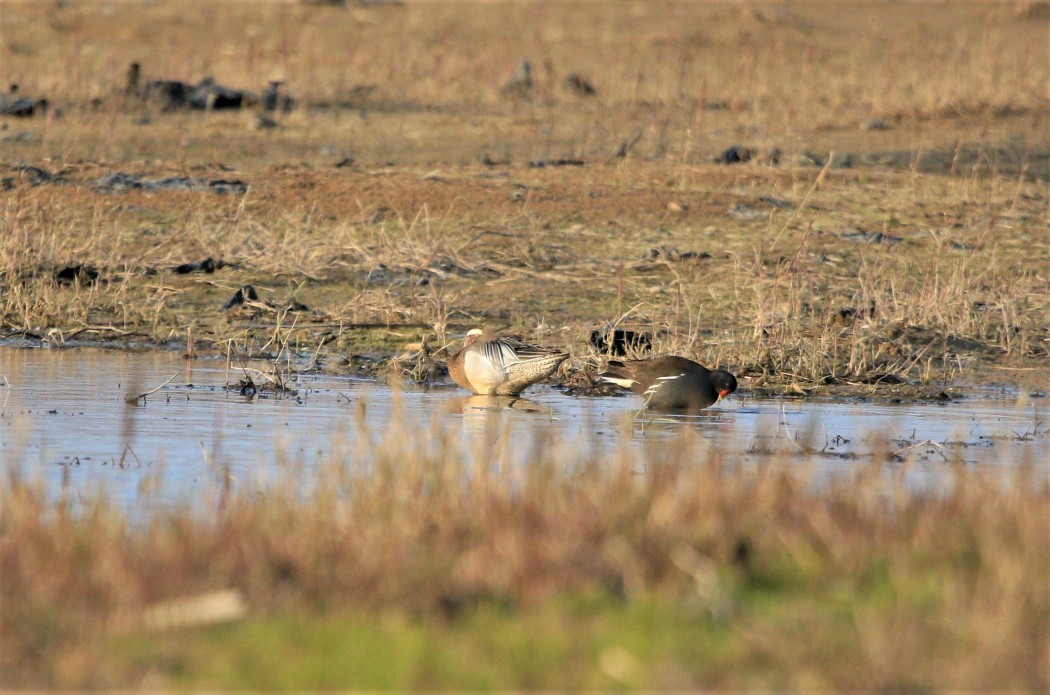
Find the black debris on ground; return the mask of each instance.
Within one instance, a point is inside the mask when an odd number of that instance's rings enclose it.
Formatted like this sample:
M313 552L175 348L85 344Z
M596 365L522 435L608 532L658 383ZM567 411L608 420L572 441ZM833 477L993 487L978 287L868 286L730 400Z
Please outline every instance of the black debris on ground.
M216 261L213 258L209 257L201 261L181 264L172 268L172 272L179 274L188 274L196 272L201 272L210 274L229 265L222 260Z
M590 344L603 354L619 357L625 357L632 353L649 352L652 348L652 334L648 332L642 332L625 329L613 329L605 331L592 330L589 340Z
M244 285L236 291L232 297L224 304L222 310L227 311L243 305L248 301L259 301L258 293L252 285Z
M578 96L585 97L594 96L597 92L593 85L585 78L575 73L567 75L563 83L566 90Z
M104 193L117 193L135 190L152 192L169 191L180 191L195 192L208 191L218 194L245 195L248 189L248 183L237 179L221 179L211 180L195 177L169 177L157 179L151 179L122 172L115 172L95 180L92 185L96 191Z
M70 285L74 284L87 285L93 284L98 280L99 272L96 268L80 264L73 264L65 267L55 272L54 277L59 284L66 284Z

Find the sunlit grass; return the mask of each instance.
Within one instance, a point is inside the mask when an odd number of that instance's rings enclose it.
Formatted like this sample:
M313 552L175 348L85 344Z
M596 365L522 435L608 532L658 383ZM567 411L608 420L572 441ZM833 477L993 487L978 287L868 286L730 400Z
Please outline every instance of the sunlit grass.
M57 347L101 340L270 359L278 370L320 364L340 370L347 355L391 356L424 339L434 351L479 323L573 351L573 367L593 372L601 363L586 337L607 322L652 332L655 348L734 370L752 387L874 395L888 377L920 386L917 396L976 381L1046 384L1050 315L1046 256L1046 3L871 3L834 11L822 4L393 3L384 6L167 1L151 3L4 2L0 8L2 79L53 103L48 116L0 122L0 336ZM289 460L285 479L262 491L216 486L202 501L135 516L94 493L56 501L33 483L8 474L0 489L0 686L47 688L703 688L825 690L1047 689L1050 496L1040 461L1005 473L994 466L944 465L950 484L933 494L907 489L885 455L858 463L851 476L816 485L798 457L741 469L735 451L704 449L688 438L645 459L625 450L603 458L558 441L530 442L530 466L511 468L495 445L471 468L449 433L399 424L329 462L319 489L305 483ZM260 130L255 113L164 113L122 95L129 61L141 61L145 78L202 79L253 91L282 78L299 107ZM95 192L94 180L117 170L141 175L244 179L248 194ZM181 615L198 595L232 597L225 623L158 630L154 615ZM506 100L499 87L522 58L532 61L536 84L527 99ZM214 274L173 275L173 266L210 257L232 264ZM57 283L55 272L78 263L99 270L99 282ZM224 312L223 304L245 283L259 291L257 306ZM728 167L711 161L732 144L753 149L753 160ZM410 356L385 371L423 379L432 367ZM581 98L562 87L571 72L595 83L596 96ZM59 178L41 184L14 165L32 164ZM832 153L853 160L850 168L812 166ZM890 236L872 243L844 236L858 231ZM529 166L568 157L584 166ZM0 448L3 463L24 453Z
M883 174L875 184L854 173L813 172L807 187L785 184L783 172L747 173L751 193L727 192L724 169L698 169L675 191L652 185L614 185L617 167L601 166L582 181L569 172L517 169L535 190L560 192L521 209L505 197L514 185L486 183L480 166L459 170L446 181L421 180L412 172L331 174L256 172L243 202L207 193L101 195L43 186L8 198L0 216L13 232L0 240L0 317L9 335L51 336L54 340L144 338L155 343L196 341L197 350L223 350L230 343L263 345L278 325L307 354L324 342L333 358L348 352L387 355L424 337L439 347L476 324L529 333L536 340L572 348L582 360L593 356L585 346L591 330L609 321L652 332L657 351L692 355L771 385L865 384L889 377L934 385L991 378L988 365L1033 369L1049 352L1050 291L1038 252L1046 245L1036 212L1044 199L1034 184L975 183L968 202L955 200L946 182L924 181L917 191L904 174ZM773 212L763 220L727 220L724 212L742 200L753 206L767 185L802 207ZM99 283L87 286L59 285L54 272L79 262L101 270ZM256 287L262 304L253 311L225 312L221 306L245 283ZM173 275L173 266L210 257L232 264L212 275ZM651 257L654 247L711 256L681 260ZM859 230L900 238L892 243L843 238ZM695 214L667 216L674 200L696 208ZM292 300L306 304L307 312L282 313ZM662 167L637 164L655 176ZM1031 199L1014 201L1019 186Z
M3 65L25 94L46 94L59 109L46 118L8 122L7 161L35 164L64 180L34 187L13 169L0 211L0 322L6 334L63 342L99 338L196 345L198 351L267 342L278 321L307 352L389 354L423 338L442 345L477 323L522 332L593 358L583 345L592 328L625 322L653 333L658 351L686 353L778 388L865 384L889 377L930 385L991 378L1000 367L1036 372L1032 364L1048 357L1045 206L1044 14L1039 3L956 4L946 8L876 3L847 13L770 5L579 6L560 3L349 6L283 2L114 5L99 13L76 4L12 3L0 19ZM258 91L271 78L283 78L300 105L271 130L255 129L255 113L163 113L123 96L128 61L141 61L145 77L194 81L210 73L226 85ZM154 177L242 178L251 186L245 198L198 193L95 193L91 182L114 169ZM510 102L499 94L503 79L523 57L533 62L536 84L529 99ZM102 282L91 288L54 287L53 272L79 262L102 270ZM274 310L227 314L221 307L242 284L252 284ZM170 267L211 256L235 264L214 276L172 277ZM731 167L711 161L733 143L755 149L754 160ZM582 99L561 86L569 72L594 81L598 94ZM821 170L804 159L850 154L853 167ZM903 238L901 243L866 243L841 238L858 230ZM585 166L531 168L530 161L581 157ZM642 136L625 158L612 155L636 127ZM653 248L699 255L686 262L652 255ZM293 299L311 310L293 318L280 313ZM877 311L843 322L840 311Z
M14 474L2 489L0 562L5 588L0 613L5 686L128 687L140 683L224 687L605 687L942 688L986 686L1028 688L1044 685L1049 607L1045 529L1050 518L1050 490L1043 467L1034 461L1015 467L943 463L944 484L932 490L909 489L890 451L861 460L833 479L814 480L804 458L777 455L744 467L732 451L707 446L688 430L663 446L598 455L552 438L530 442L528 465L514 465L514 448L482 436L468 456L463 441L437 425L414 429L396 415L386 432L362 432L352 453L344 447L310 475L290 459L264 489L217 475L210 491L185 504L134 513L85 490L59 500ZM189 609L195 597L217 591L234 592L217 607Z

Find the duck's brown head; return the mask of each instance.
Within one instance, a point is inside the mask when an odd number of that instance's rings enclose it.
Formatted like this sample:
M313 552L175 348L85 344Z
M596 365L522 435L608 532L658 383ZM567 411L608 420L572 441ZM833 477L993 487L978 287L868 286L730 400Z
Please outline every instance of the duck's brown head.
M483 330L479 328L473 328L467 332L464 338L464 348L469 347L483 338Z

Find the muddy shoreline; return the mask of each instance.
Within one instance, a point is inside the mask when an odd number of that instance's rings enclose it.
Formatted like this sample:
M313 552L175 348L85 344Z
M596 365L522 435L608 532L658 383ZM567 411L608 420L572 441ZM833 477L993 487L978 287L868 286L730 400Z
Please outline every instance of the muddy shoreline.
M194 356L188 356L184 346L174 342L164 345L118 339L104 340L69 340L59 346L35 337L14 337L9 335L0 338L0 350L51 350L76 351L80 349L146 353L157 351L168 354L179 353L187 365L194 363L212 364L228 360L239 361L270 362L276 371L288 376L318 374L360 377L387 383L394 381L407 388L457 388L448 376L443 357L423 358L417 354L396 353L388 350L354 355L326 353L322 355L303 353L289 357L256 353L227 353L217 348L209 349L197 344ZM1018 379L1004 378L1015 370L1007 368L991 373L983 380L961 378L947 384L929 383L836 383L802 384L795 382L770 383L768 379L741 373L738 397L771 398L793 401L856 403L952 403L996 396L1021 397L1038 401L1047 398L1050 381L1035 367L1020 367ZM591 353L574 357L564 369L542 383L574 397L605 397L626 395L622 391L597 382L595 377L607 357Z

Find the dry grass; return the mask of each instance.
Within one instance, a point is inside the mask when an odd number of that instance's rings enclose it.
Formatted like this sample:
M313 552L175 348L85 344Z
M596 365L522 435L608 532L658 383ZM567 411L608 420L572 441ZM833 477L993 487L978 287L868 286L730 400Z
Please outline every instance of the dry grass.
M1033 3L956 3L947 8L875 3L840 14L815 6L686 4L660 7L476 4L337 8L293 3L132 5L116 3L99 12L74 4L9 3L1 19L3 65L25 93L45 95L61 109L46 118L6 122L5 159L38 165L65 181L32 186L33 176L11 169L1 207L0 321L7 333L67 342L94 337L222 349L231 342L265 345L277 324L296 327L291 342L310 354L321 343L340 353L389 353L429 335L440 345L467 326L484 323L575 348L600 324L626 322L654 331L660 351L685 352L752 376L756 385L819 387L896 378L934 384L995 378L1002 367L1027 369L1050 352L1046 232L1046 63L1040 59L1046 19ZM144 62L146 76L196 80L207 73L232 86L259 89L269 78L284 78L301 105L272 130L255 130L253 113L159 113L122 97L123 71L131 58ZM115 169L152 177L243 178L251 187L244 198L188 192L99 194L91 182ZM537 85L524 101L501 98L501 80L522 56L532 60ZM92 287L56 287L52 272L78 262L101 269L102 280ZM234 264L212 276L171 276L168 268L211 256ZM245 312L221 312L221 306L244 283L257 287L261 302ZM709 162L733 143L754 149L755 160L733 167ZM857 229L903 237L900 245L864 244L841 237ZM560 86L570 71L595 83L597 95L581 99ZM854 167L819 170L803 160L849 152ZM583 157L584 167L528 168L524 161ZM611 155L635 127L643 134L623 160ZM675 252L709 253L712 258L681 261ZM312 311L286 312L293 299ZM860 130L875 118L887 129ZM332 169L348 155L357 164ZM779 209L763 195L791 204Z
M664 167L636 163L590 167L581 172L508 168L508 178L493 183L485 167L467 167L429 178L410 172L255 172L248 196L238 200L206 193L57 194L52 187L20 188L0 212L11 233L0 242L0 266L6 287L0 311L9 332L62 338L139 336L151 342L224 349L228 341L267 343L276 326L292 330L291 342L310 355L323 342L333 351L384 353L428 335L436 346L478 322L528 333L539 340L576 347L600 324L622 322L654 332L658 351L684 352L752 376L755 384L872 382L886 375L935 384L989 379L989 365L1026 367L1046 358L1050 347L1050 282L1037 249L1046 245L1040 214L1046 198L1037 186L995 178L969 182L963 199L956 180L881 173L749 171L735 175L727 190L723 168L677 168L674 182L652 181ZM89 286L58 285L52 273L74 262L100 268L101 281ZM223 312L221 306L244 283L257 287L262 303L247 311ZM172 266L210 256L232 264L214 274L172 275ZM903 239L896 244L845 238L859 229ZM768 208L752 220L725 215L737 205ZM759 199L771 191L797 208L779 211ZM507 197L518 182L529 188L525 204ZM292 299L305 303L307 312L286 312ZM84 180L90 175L70 167L67 180ZM673 250L711 255L683 260Z
M1015 470L946 464L952 482L939 494L915 492L903 486L903 470L881 453L846 476L815 485L805 467L775 457L759 467L735 466L733 453L711 449L688 430L661 452L596 455L575 444L541 437L530 443L530 466L514 466L497 418L472 452L436 418L431 426L410 427L396 418L385 432L356 431L353 450L338 443L328 464L311 473L289 460L283 480L260 491L236 491L220 474L211 494L186 505L129 515L100 497L48 499L37 486L13 476L4 481L0 553L3 682L7 687L134 687L150 671L152 682L211 686L199 668L164 666L193 655L183 649L203 627L161 638L148 632L161 602L214 590L236 590L251 622L295 613L307 616L394 616L438 630L457 625L470 635L473 617L493 606L524 621L564 597L595 596L612 606L650 604L665 607L699 635L716 631L724 647L709 655L671 650L649 655L644 677L628 679L633 685L859 689L896 688L1045 688L1050 602L1046 585L1050 488L1033 463ZM594 662L588 668L549 673L538 681L552 687L613 684ZM126 650L130 643L153 646L146 662ZM234 669L224 687L259 681ZM421 687L474 682L462 673L457 680L413 683ZM352 678L323 687L360 685Z
M746 144L809 147L817 132L840 153L844 133L873 118L929 121L975 115L986 124L993 113L1029 116L1046 110L1045 17L1024 11L1024 2L956 3L946 6L901 6L872 3L842 13L819 3L789 7L773 3L685 3L611 8L559 3L408 3L396 6L335 8L284 2L188 4L171 0L146 7L116 2L105 10L73 4L7 2L0 26L6 80L76 110L95 98L107 103L121 93L128 61L142 61L146 76L195 81L208 74L231 86L261 90L268 79L284 79L301 102L358 105L375 113L292 119L287 143L305 152L327 144L367 160L455 161L469 142L498 158L509 152L529 158L601 152L608 157L636 125L643 130L640 152L679 159L726 147L725 139L743 139ZM126 137L120 118L105 108L77 130L56 126L46 134L43 150L93 160L148 156L169 159L235 152L287 162L257 135L233 134L219 123L200 130L192 120L175 120L187 144L176 138ZM536 84L530 101L511 104L501 98L499 86L523 57L532 61ZM579 99L561 86L569 73L578 73L596 85L597 96ZM864 136L887 144L876 149L912 149L912 134L889 130ZM956 133L945 133L938 147L950 147Z
M978 380L1046 385L1050 332L1046 25L1044 3L869 3L841 11L822 4L432 3L340 8L293 3L169 2L154 3L4 2L0 17L2 78L55 105L45 118L0 121L0 336L59 345L94 339L268 356L283 369L350 354L395 354L424 338L433 350L479 322L573 349L577 366L594 366L589 331L607 322L653 331L657 351L689 354L747 376L753 388L875 390L890 377L935 387ZM141 686L147 670L167 685L245 687L253 667L210 678L179 667L208 661L189 646L201 637L259 652L257 634L291 614L418 626L439 645L469 635L457 678L420 670L400 688L521 683L532 687L1045 688L1048 610L1045 530L1050 507L1045 480L988 480L982 471L959 468L944 496L903 491L878 461L818 494L801 471L778 462L748 471L686 439L660 462L599 458L559 443L539 442L527 471L464 470L451 437L438 431L419 444L395 426L366 452L333 458L329 484L306 504L292 462L287 484L252 496L216 491L214 514L175 510L138 524L100 498L56 503L24 480L5 480L0 519L0 669L4 686ZM661 618L628 626L679 625L685 652L632 643L599 654L520 644L519 672L478 681L495 652L484 611L508 611L509 631L564 632L566 617L529 623L555 600L597 594L602 610L657 604ZM300 108L259 130L255 113L164 113L121 96L130 60L142 61L146 76L195 81L209 73L229 86L259 90L271 78L285 79ZM251 622L243 632L145 636L135 627L157 601L232 586L247 602ZM247 181L245 197L201 192L97 192L92 182L113 172ZM499 86L522 57L532 61L537 84L526 100L502 98ZM59 284L55 272L80 263L100 270L98 282ZM175 275L170 268L211 257L231 264L212 274ZM594 82L598 95L582 99L561 87L570 72ZM711 161L732 144L754 149L751 161L730 166ZM390 368L422 379L433 373L409 351ZM246 283L260 299L231 312L221 306ZM530 161L581 158L584 166L531 167ZM831 152L849 156L853 166L820 168ZM62 179L41 182L17 163L39 167ZM392 684L334 679L317 688ZM631 650L661 667L631 669ZM902 239L867 242L848 236L858 231ZM636 129L641 135L622 159L614 154Z

